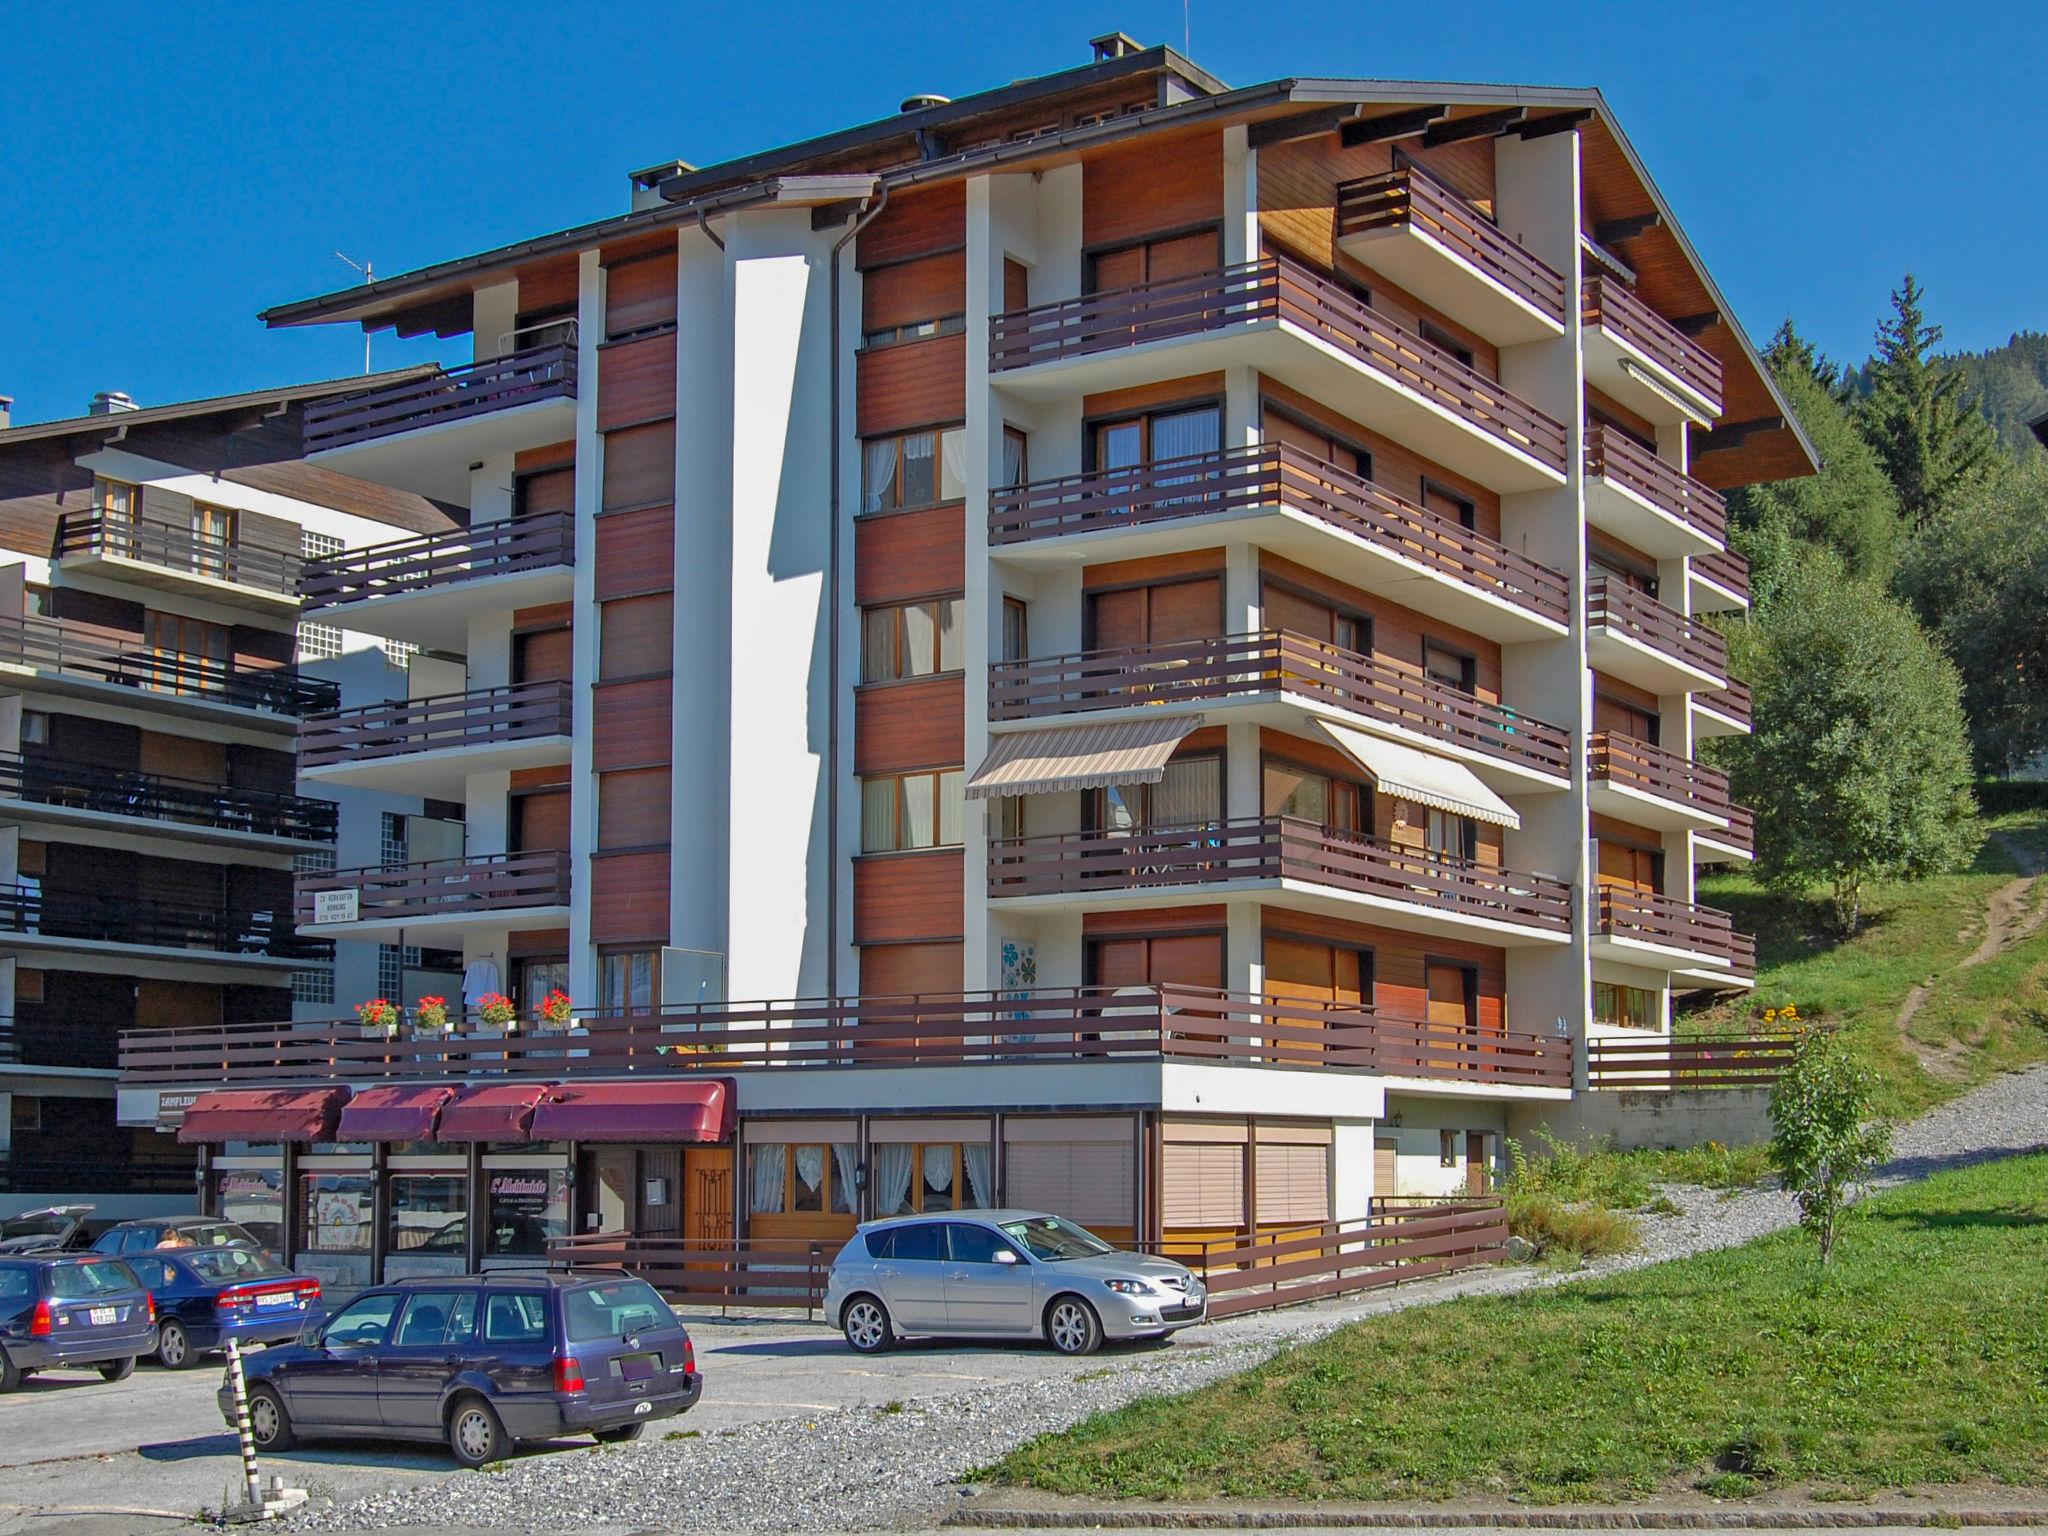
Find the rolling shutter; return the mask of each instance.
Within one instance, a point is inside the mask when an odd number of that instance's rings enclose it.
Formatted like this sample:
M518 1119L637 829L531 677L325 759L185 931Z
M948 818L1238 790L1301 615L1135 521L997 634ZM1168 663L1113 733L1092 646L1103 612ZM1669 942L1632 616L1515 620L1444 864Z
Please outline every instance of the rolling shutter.
M1168 1143L1162 1147L1161 1209L1163 1225L1168 1229L1216 1230L1241 1228L1245 1222L1245 1148L1238 1144Z
M1115 1142L1009 1142L1005 1152L1005 1203L1012 1208L1042 1210L1067 1217L1085 1226L1129 1227L1133 1221L1135 1190L1133 1146L1127 1137Z
M1324 1146L1260 1143L1256 1159L1256 1213L1260 1225L1321 1223L1329 1219L1328 1152Z

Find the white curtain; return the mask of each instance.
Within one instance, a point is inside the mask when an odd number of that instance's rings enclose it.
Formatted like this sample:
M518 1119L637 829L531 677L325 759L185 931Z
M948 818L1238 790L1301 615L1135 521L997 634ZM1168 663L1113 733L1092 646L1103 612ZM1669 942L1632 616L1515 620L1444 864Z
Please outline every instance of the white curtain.
M874 1202L873 1214L877 1219L908 1212L913 1163L913 1147L906 1143L882 1143L872 1148Z
M865 444L863 511L869 513L878 511L889 505L896 475L898 447L898 439L890 438Z
M800 1145L796 1147L797 1203L800 1209L809 1209L804 1203L803 1191L807 1190L818 1191L817 1209L823 1209L824 1148L814 1145Z
M941 474L938 500L945 501L960 499L965 496L966 474L966 455L965 434L963 429L951 429L940 436Z
M1020 435L1012 431L1005 433L1003 448L1003 484L1001 488L1013 488L1024 484L1026 440Z
M855 1210L859 1164L856 1145L849 1143L834 1143L832 1147L835 1176L833 1211L850 1213Z
M752 1179L750 1214L780 1214L783 1210L788 1147L783 1144L762 1144L750 1148Z
M945 1190L950 1198L949 1209L958 1208L958 1191L952 1189L954 1178L954 1148L950 1145L932 1145L923 1148L922 1177L926 1190Z
M995 1205L992 1182L992 1146L985 1143L968 1143L963 1148L963 1161L972 1196L972 1207L987 1209Z

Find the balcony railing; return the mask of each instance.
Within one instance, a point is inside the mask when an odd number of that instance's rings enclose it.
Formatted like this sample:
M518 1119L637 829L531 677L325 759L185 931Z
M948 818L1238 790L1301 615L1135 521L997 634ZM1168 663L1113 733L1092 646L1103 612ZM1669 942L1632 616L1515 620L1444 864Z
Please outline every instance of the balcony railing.
M1700 833L1701 838L1720 847L1732 849L1753 858L1755 851L1755 813L1752 808L1731 802L1727 814L1729 824L1726 830L1714 829Z
M1602 329L1649 360L1719 413L1723 400L1723 371L1718 357L1659 315L1629 287L1611 278L1597 276L1586 280L1582 292L1582 324Z
M1569 584L1565 576L1451 520L1417 506L1371 482L1286 445L1268 444L1037 481L991 493L989 543L996 545L1275 507L1293 510L1478 590L1507 600L1560 624L1568 621Z
M1712 817L1727 817L1732 809L1726 776L1715 769L1638 740L1608 731L1592 735L1588 742L1589 775L1595 780L1643 793Z
M1795 1056L1799 1037L1795 1034L1746 1036L1726 1035L1646 1039L1630 1037L1595 1038L1587 1042L1588 1086L1594 1089L1657 1092L1767 1087L1779 1078Z
M0 752L0 797L82 811L313 842L332 842L336 835L337 807L331 802L281 792L221 786L139 771L104 767L58 758L42 752L27 754Z
M1726 503L1719 493L1671 465L1627 435L1604 424L1594 424L1588 432L1585 447L1585 472L1588 478L1602 479L1643 499L1706 538L1720 544L1726 537Z
M1501 760L1559 776L1569 775L1569 736L1562 729L1396 669L1381 661L1290 632L1265 632L993 663L990 669L990 718L1008 720L1184 701L1214 701L1276 692L1383 720Z
M393 594L414 593L464 582L574 565L575 535L573 518L564 513L547 513L382 544L307 561L300 590L309 611Z
M1371 309L1342 287L1294 260L1275 256L1216 271L1101 292L992 317L990 367L997 372L1267 321L1286 321L1347 353L1355 362L1562 474L1566 466L1564 426L1452 356Z
M255 668L177 652L125 647L57 620L0 616L0 663L200 701L296 717L339 704L337 684L304 676L290 666Z
M302 926L312 924L316 893L328 891L356 892L356 921L411 921L492 911L566 905L569 899L569 859L566 852L545 850L419 862L389 867L367 867L300 875L297 884L297 920Z
M1424 233L1561 326L1565 316L1566 279L1511 238L1471 204L1424 173L1412 167L1342 184L1337 189L1338 238L1409 228Z
M1726 686L1718 690L1702 691L1694 695L1699 705L1735 721L1748 728L1753 722L1753 699L1749 684L1731 679Z
M1442 912L1563 932L1570 927L1571 896L1567 883L1290 818L1264 817L1127 833L1085 832L990 840L988 889L991 898L1175 888L1248 880L1289 880L1404 902Z
M330 943L296 936L287 913L280 911L242 911L216 906L132 896L46 890L28 885L0 886L0 934L139 945L281 959L326 959L333 953Z
M583 1016L571 1029L368 1036L355 1019L127 1031L119 1041L123 1081L128 1084L361 1082L420 1079L629 1077L773 1070L1165 1062L1366 1072L1462 1081L1568 1088L1573 1044L1563 1038L1390 1019L1357 1005L1259 997L1204 988L1156 985L693 1005L628 1016Z
M1718 677L1726 678L1726 641L1719 632L1664 605L1626 585L1605 577L1595 577L1588 581L1588 625L1634 641L1673 660Z
M571 686L563 681L536 681L511 686L368 705L311 716L300 725L298 759L301 770L427 752L495 745L571 734Z
M1692 557L1691 568L1694 574L1737 596L1746 604L1750 597L1750 568L1747 559L1731 549L1722 549L1707 554Z
M401 381L371 390L307 403L303 444L310 454L546 400L575 398L577 386L577 352L573 345L554 343Z
M57 558L84 556L123 558L288 597L296 596L302 561L296 553L250 547L175 524L146 519L132 519L96 512L60 517L56 543Z
M1737 976L1754 977L1756 965L1755 936L1734 932L1730 915L1721 910L1652 893L1619 887L1603 887L1599 893L1598 911L1599 933L1608 937L1705 955Z

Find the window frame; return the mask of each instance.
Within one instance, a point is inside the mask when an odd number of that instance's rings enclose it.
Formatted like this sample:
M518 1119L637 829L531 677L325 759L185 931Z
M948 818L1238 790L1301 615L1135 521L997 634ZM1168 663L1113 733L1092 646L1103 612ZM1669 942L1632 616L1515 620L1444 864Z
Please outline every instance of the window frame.
M1474 653L1426 634L1421 639L1420 665L1424 679L1437 686L1452 689L1468 698L1477 698L1477 657ZM1457 683L1451 683L1437 676L1430 666L1433 654L1451 659L1457 663L1460 679Z
M1109 827L1107 792L1102 788L1088 789L1084 803L1084 832L1099 836L1126 836L1153 833L1195 833L1227 820L1228 792L1227 754L1222 747L1195 751L1173 757L1166 765L1167 769L1203 762L1213 763L1216 767L1217 785L1215 815L1201 822L1162 824L1154 821L1154 795L1159 787L1156 783L1122 786L1126 791L1137 791L1144 811L1127 831Z
M1260 398L1260 436L1263 441L1266 436L1265 421L1268 416L1275 416L1290 423L1299 430L1318 435L1325 440L1327 454L1340 450L1353 458L1349 467L1332 457L1325 457L1322 462L1328 467L1340 470L1368 483L1375 483L1373 474L1374 458L1372 450L1356 440L1337 432L1303 412L1262 394Z
M949 594L933 597L869 605L861 608L860 665L859 687L872 687L962 675L965 669L964 652L966 609L964 594ZM931 666L922 670L906 670L906 659L913 648L908 616L912 609L930 609L931 629ZM870 654L870 620L892 620L889 644L892 655L892 669L887 675L871 676L867 673ZM945 667L949 608L954 665Z
M659 1010L661 1003L661 946L644 944L599 945L597 952L597 979L600 1013L630 1017L641 1005L631 1001L632 985L631 962L637 957L645 957L648 967L648 1000L645 1006L649 1013ZM627 964L621 1002L612 1004L607 984L608 968L621 963Z
M859 776L860 797L859 812L863 855L928 852L962 847L964 841L964 765L938 766ZM909 845L902 841L908 814L904 785L912 779L931 779L931 842ZM869 846L869 789L887 784L895 785L891 815L892 842L890 846ZM960 838L950 842L943 839L947 809L947 779L958 782L958 800L954 814Z
M1267 774L1270 769L1279 769L1322 781L1326 786L1326 815L1321 825L1324 830L1341 831L1368 838L1374 837L1377 826L1377 789L1368 779L1343 777L1277 752L1262 753L1260 761L1260 801L1262 818L1278 818L1286 813L1266 807ZM1354 824L1348 827L1329 818L1327 810L1336 804L1336 790L1349 790L1353 800Z
M1136 463L1141 466L1155 462L1156 421L1208 410L1216 415L1218 443L1222 442L1227 403L1221 396L1203 395L1152 406L1136 411L1119 411L1086 418L1082 423L1083 473L1131 473L1131 466L1115 472L1104 468L1101 448L1103 432L1136 424L1140 433L1140 451Z
M958 434L964 459L966 424L962 421L927 425L902 431L876 434L861 439L861 490L858 517L875 517L901 512L921 511L964 503L966 494L964 478L958 495L946 496L945 454L947 438ZM906 480L907 442L922 437L932 438L934 499L912 503L901 500ZM885 442L893 442L896 448L891 486L895 502L870 507L870 448Z

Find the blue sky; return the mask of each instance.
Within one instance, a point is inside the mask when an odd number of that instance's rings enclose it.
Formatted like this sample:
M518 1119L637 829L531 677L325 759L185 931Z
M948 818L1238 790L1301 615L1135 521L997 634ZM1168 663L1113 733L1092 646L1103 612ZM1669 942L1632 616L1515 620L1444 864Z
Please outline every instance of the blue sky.
M337 327L269 333L255 311L351 282L337 249L386 274L624 210L629 169L675 156L700 164L887 114L914 90L957 95L1085 61L1087 37L1120 27L1148 43L1182 41L1181 0L967 5L785 1L754 15L743 5L350 2L342 5L48 6L12 11L0 77L0 205L9 226L0 276L0 392L17 396L17 423L77 414L95 389L120 388L151 404L360 370L361 334ZM1761 339L1789 312L1831 352L1860 360L1891 285L1910 266L1953 345L1980 348L2048 323L2048 210L2038 165L2048 119L2039 6L1862 3L1486 5L1187 0L1193 58L1234 85L1299 74L1600 85L1745 324ZM399 342L377 338L378 367L455 352L462 343Z

